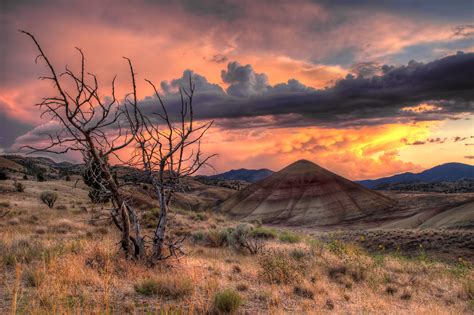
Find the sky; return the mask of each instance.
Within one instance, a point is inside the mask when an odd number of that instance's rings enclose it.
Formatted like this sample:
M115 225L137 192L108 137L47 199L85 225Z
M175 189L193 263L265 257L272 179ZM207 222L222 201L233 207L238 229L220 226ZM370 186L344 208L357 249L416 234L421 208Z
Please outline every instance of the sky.
M213 169L202 170L206 174L241 168L268 168L276 171L297 159L307 159L353 180L381 177L408 171L417 172L442 163L455 162L474 163L474 2L452 0L342 1L251 1L183 0L177 1L143 0L68 1L64 0L0 0L0 153L19 153L22 146L44 141L44 132L58 128L57 123L41 116L35 104L53 93L51 83L37 79L47 73L43 63L34 63L37 52L32 42L17 29L27 30L35 35L56 68L63 69L65 65L77 69L79 62L76 46L84 51L88 69L97 75L100 82L106 87L117 74L117 94L125 96L130 90L130 79L123 56L132 59L137 78L138 97L145 112L150 113L157 104L146 78L154 82L170 108L177 104L176 90L191 76L196 85L195 110L197 119L216 121L202 143L203 152L219 155L212 160ZM78 156L66 155L55 159L78 161Z

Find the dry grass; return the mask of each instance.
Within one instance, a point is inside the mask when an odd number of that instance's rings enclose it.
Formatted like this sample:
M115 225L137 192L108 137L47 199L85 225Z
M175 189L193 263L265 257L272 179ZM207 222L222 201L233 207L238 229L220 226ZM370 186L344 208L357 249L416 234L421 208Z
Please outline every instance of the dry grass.
M474 311L474 276L471 263L463 260L450 265L421 258L408 259L401 256L369 254L357 246L341 242L325 243L308 239L306 235L296 235L297 243L277 239L280 232L261 228L256 232L266 243L266 250L254 256L230 247L220 247L220 237L215 227L237 226L237 222L229 222L216 215L206 213L206 220L197 219L188 212L174 213L172 223L181 234L211 229L212 242L188 242L187 247L189 255L178 261L171 260L161 266L152 268L122 259L116 244L119 237L108 222L90 222L91 218L104 210L88 202L86 190L82 187L72 188L73 182L42 182L24 181L27 189L22 193L13 192L0 195L0 203L7 203L13 212L0 220L0 270L2 277L0 285L0 314L13 312L32 314L65 313L169 313L204 313L231 311L254 314L313 313L358 313L465 314ZM38 195L45 189L57 191L62 210L50 209L39 201ZM89 212L77 211L79 206L87 208Z

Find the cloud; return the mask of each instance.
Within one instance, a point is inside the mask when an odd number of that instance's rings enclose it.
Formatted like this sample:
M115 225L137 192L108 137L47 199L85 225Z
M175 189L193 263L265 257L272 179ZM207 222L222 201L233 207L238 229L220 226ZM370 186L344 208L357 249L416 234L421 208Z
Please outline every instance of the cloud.
M456 142L464 141L469 138L467 137L463 137L457 136L453 138L453 141Z
M226 55L220 54L216 54L211 57L209 61L211 61L217 63L224 63L228 61L228 57Z
M353 73L357 76L360 76L365 78L369 78L373 76L381 73L381 66L378 62L370 61L368 62L361 62L353 64L350 69L352 73Z
M415 163L404 162L399 159L397 151L406 145L400 138L406 138L410 141L426 137L428 130L421 126L386 125L338 130L340 129L314 127L270 129L266 128L231 130L214 129L208 134L206 143L203 143L203 151L217 153L220 157L213 162L218 171L239 167L256 168L265 167L276 170L298 159L304 158L314 161L320 165L352 179L357 179L390 175L397 172L422 170L420 166Z
M165 94L169 94L176 93L180 87L188 88L191 80L195 86L196 90L200 93L210 93L223 94L224 90L220 86L216 84L209 83L205 77L195 73L191 70L187 69L189 70L185 70L180 78L172 80L171 82L167 81L162 81L160 85L162 89Z
M29 130L33 129L33 126L13 119L1 111L0 112L0 148L4 147L8 147L14 143L16 138L20 136Z
M454 27L454 31L453 36L462 37L470 37L474 36L474 25L470 24L465 24L467 25L461 25Z
M232 61L222 73L222 78L228 85L226 91L217 84L209 82L205 77L190 70L185 70L179 78L169 81L162 81L161 86L171 117L179 117L179 96L176 92L180 86L188 86L190 76L196 86L195 105L196 119L201 120L214 119L221 130L270 128L309 127L313 126L344 129L400 123L428 121L438 121L473 112L474 108L474 53L453 55L427 63L411 62L403 66L381 66L382 74L366 78L349 74L343 79L337 81L334 86L322 89L313 89L292 78L285 83L270 85L266 74L256 72L250 64L244 65ZM154 96L149 96L139 102L146 115L155 112L158 106ZM435 138L425 140L418 138L404 143L415 145L426 143L442 143L447 139ZM29 141L38 141L30 137L43 131L44 126L40 126L28 134ZM465 141L460 136L452 141ZM17 142L26 141L21 136Z
M414 142L410 143L407 143L407 145L415 145L434 144L442 144L448 141L448 139L447 137L443 138L438 137L436 138L429 138L425 140L418 140ZM469 137L466 137L456 136L450 139L449 140L449 141L454 143L466 141L465 140L469 139ZM467 145L472 145L470 144L464 144Z
M204 77L194 74L198 80L195 84L202 89L196 97L198 119L222 119L221 126L225 128L225 121L245 118L248 124L240 127L253 126L250 120L273 115L278 127L293 126L322 126L343 127L386 124L396 122L437 121L450 118L457 119L460 115L474 112L474 53L459 53L427 63L412 61L402 66L393 66L385 65L381 67L382 74L367 78L350 74L338 81L331 87L323 89L315 89L306 86L295 80L290 80L286 83L270 85L266 74L255 72L251 65L242 65L237 62L231 62L221 73L223 81L228 84L225 94L217 85L208 83ZM171 89L186 81L185 77L192 72L185 72L182 78L161 85L169 94ZM178 99L171 94L169 98L171 108ZM146 100L142 105L147 108Z
M232 62L227 65L227 70L222 70L221 75L222 81L231 85L227 89L227 93L232 96L244 97L261 95L268 91L269 85L267 75L262 73L256 73L251 65L248 64L244 66L241 65L237 62Z
M474 156L472 155L468 155L470 156L464 156L465 159L474 159Z

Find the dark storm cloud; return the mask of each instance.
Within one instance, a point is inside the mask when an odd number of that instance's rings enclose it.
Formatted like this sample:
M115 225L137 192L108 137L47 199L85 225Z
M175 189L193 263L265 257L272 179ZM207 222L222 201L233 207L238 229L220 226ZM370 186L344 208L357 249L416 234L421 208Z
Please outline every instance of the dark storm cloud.
M34 127L11 118L4 114L5 113L0 112L0 148L8 147L14 143L15 139L19 136L32 129Z
M256 73L250 64L243 66L236 62L232 62L227 65L227 70L222 70L221 77L224 82L230 84L229 88L227 89L227 93L232 96L244 97L264 94L269 88L268 78L266 74Z
M420 1L406 0L389 1L369 0L361 0L357 1L349 0L340 0L336 1L332 0L314 0L313 2L326 5L326 7L343 9L345 6L347 9L356 8L364 8L367 10L394 12L405 15L420 16L431 16L442 19L447 20L471 19L472 21L472 14L474 7L472 0L455 0L451 1L439 0Z
M184 71L181 78L172 80L171 82L167 81L162 81L160 85L165 94L170 94L175 92L181 87L188 88L190 83L190 77L196 89L200 93L211 93L224 94L224 90L218 85L209 83L205 77L195 73L189 69Z
M270 85L265 74L255 72L251 65L241 65L236 62L229 63L227 69L222 71L222 80L228 84L226 92L217 84L209 83L205 77L188 70L184 71L182 77L171 81L164 81L160 84L164 92L163 98L168 107L168 112L172 118L179 117L179 98L176 92L179 86L188 87L190 76L197 87L194 102L194 111L198 120L216 119L216 126L224 129L269 128L316 126L339 128L358 127L403 122L454 119L461 114L474 113L474 53L465 54L460 53L425 64L413 61L404 66L395 67L386 65L381 67L382 74L368 77L350 75L336 82L333 87L319 90L305 86L296 80L290 80L286 83ZM145 114L151 114L160 108L154 96L149 96L139 103ZM421 145L427 143L444 143L446 138L433 138L411 145ZM42 130L38 129L29 133L28 141ZM454 137L451 141L466 141L465 137ZM56 128L52 125L43 128ZM431 105L417 106L424 103Z
M222 71L222 80L228 84L227 93L223 93L218 86L209 84L204 77L196 75L197 81L196 111L201 119L226 119L249 118L261 116L288 116L280 122L286 125L306 125L355 126L380 124L401 121L411 121L440 120L452 117L462 113L473 113L474 106L474 53L459 53L426 64L412 61L406 65L397 67L385 65L381 67L382 74L367 78L360 76L349 75L330 88L319 90L309 88L294 80L273 86L269 85L267 76L262 73L256 73L250 64L244 66L235 62L229 63L227 69ZM183 82L187 82L186 75L192 72L185 72L184 77L162 85L167 92L171 91L169 85L174 87ZM425 102L432 104L435 108L427 108L420 111L415 106ZM176 97L168 92L168 100L172 103L176 101ZM145 100L144 108L148 107Z
M380 73L381 71L381 65L376 62L358 62L360 63L356 63L351 66L350 71L356 75L357 76L365 77L368 78Z
M205 16L211 16L230 21L242 16L243 12L242 4L240 1L222 0L203 0L199 1L191 0L178 0L173 3L181 5L184 9L193 14ZM170 1L160 1L164 3L168 3Z

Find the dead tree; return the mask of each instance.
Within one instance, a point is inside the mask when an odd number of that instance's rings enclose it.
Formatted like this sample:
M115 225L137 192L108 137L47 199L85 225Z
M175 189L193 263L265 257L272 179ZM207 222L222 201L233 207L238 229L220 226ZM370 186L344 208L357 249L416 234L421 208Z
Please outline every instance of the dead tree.
M129 161L130 164L144 171L148 180L152 185L160 206L159 219L152 238L151 261L162 260L174 255L180 251L180 241L169 241L165 243L166 230L168 219L169 206L174 194L179 191L183 191L182 179L196 173L201 167L205 166L213 155L204 156L201 150L201 139L212 125L213 121L197 124L194 120L193 98L195 87L190 76L188 88L179 87L180 108L167 108L152 81L146 80L154 90L157 101L157 110L151 116L145 116L140 113L139 129L135 134L135 153ZM164 253L164 248L168 248L168 253Z
M132 92L126 96L124 102L120 103L116 97L115 88L115 77L111 84L111 98L105 98L99 92L100 88L96 75L86 71L84 54L80 49L76 48L80 55L81 68L77 73L66 67L62 73L57 72L34 36L26 31L20 31L28 36L34 43L39 53L35 62L42 58L50 75L39 78L52 82L57 95L44 98L38 105L42 111L41 117L48 116L59 124L61 130L46 135L49 139L48 144L42 147L25 146L33 152L62 154L71 151L78 151L87 156L101 169L99 183L104 184L104 191L112 197L113 205L111 212L112 217L115 224L122 234L121 244L127 258L134 256L138 258L144 255L144 244L137 215L134 209L128 205L121 194L108 166L107 161L111 156L117 156L118 152L133 142L137 133L141 128L140 123L141 117L139 113L135 80L135 75L131 61L124 57L128 63L132 84Z

